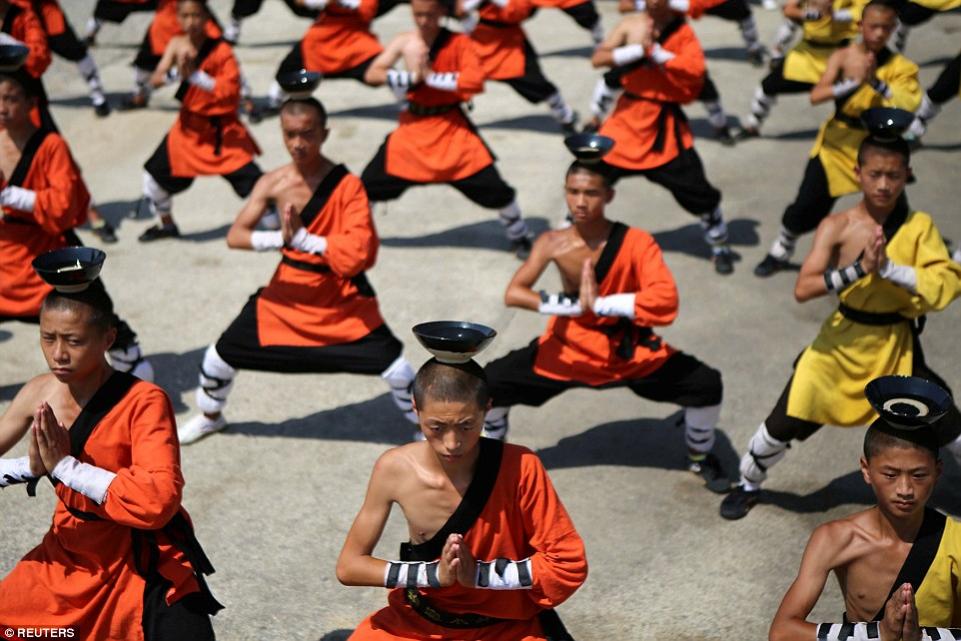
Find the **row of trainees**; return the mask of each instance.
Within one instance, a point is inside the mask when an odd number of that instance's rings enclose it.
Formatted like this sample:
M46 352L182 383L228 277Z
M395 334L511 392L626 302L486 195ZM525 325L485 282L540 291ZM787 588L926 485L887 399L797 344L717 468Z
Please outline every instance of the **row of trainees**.
M116 336L110 303L101 286L76 291L76 279L70 292L57 289L45 298L40 317L41 348L51 372L28 381L0 419L0 437L29 440L26 457L0 459L0 487L24 483L32 494L45 475L52 483L58 500L50 532L0 583L0 625L6 638L26 638L40 626L69 630L76 638L205 641L215 638L211 617L222 608L205 581L214 569L195 536L192 521L181 504L184 485L171 403L160 387L112 369L103 357ZM472 359L495 332L472 324L441 322L414 327L420 341L436 355L419 369L413 385L413 398L423 440L388 450L374 465L364 501L348 533L336 565L337 578L345 585L389 588L388 605L362 621L350 640L435 638L574 641L555 610L587 580L587 559L584 545L537 455L526 448L481 436L493 391L484 369ZM941 473L938 427L953 404L948 392L920 377L886 377L872 381L867 388L878 416L866 432L860 467L878 505L817 528L771 627L771 640L852 639L891 641L961 639L961 524L925 506ZM396 561L372 556L394 504L401 506L410 534ZM839 578L845 607L843 623L807 622L832 570ZM66 261L47 260L43 269L56 287L61 272L77 258L68 248Z

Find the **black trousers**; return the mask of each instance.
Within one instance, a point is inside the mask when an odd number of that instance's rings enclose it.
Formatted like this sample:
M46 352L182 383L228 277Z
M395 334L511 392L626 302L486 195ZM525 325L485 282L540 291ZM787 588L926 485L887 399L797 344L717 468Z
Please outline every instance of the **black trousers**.
M152 72L157 68L162 57L161 55L154 54L152 48L150 40L149 29L146 32L133 62L133 66L142 70Z
M263 0L234 0L231 16L237 20L247 18L259 12L263 4ZM306 8L299 5L293 0L284 0L285 3L294 14L301 17L314 18L319 14L319 11Z
M510 407L516 405L540 406L556 396L570 389L587 388L600 390L627 387L637 395L652 401L674 403L683 407L707 407L720 404L723 396L723 386L720 372L706 365L694 357L682 352L675 353L657 370L644 378L595 386L573 381L562 381L540 376L534 372L534 364L537 354L538 342L536 338L528 346L511 352L487 365L485 371L494 407Z
M123 22L131 13L153 11L157 8L157 0L152 0L142 4L136 4L124 2L118 2L115 0L98 0L94 12L94 17L98 20L117 23Z
M190 594L171 605L167 605L165 595L171 584L168 580L154 580L146 582L144 597L142 624L145 641L214 641L215 636L209 614L202 608L200 595L196 593Z
M64 15L64 31L57 35L48 35L47 37L49 48L55 53L65 59L77 63L88 54L88 47L78 39L65 13ZM49 31L46 24L44 24L45 31Z
M740 22L751 16L751 9L745 0L728 0L716 6L706 10L705 13L726 20Z
M576 23L584 29L591 30L600 19L593 0L586 0L588 1L562 9L569 16L574 19Z
M787 412L790 391L794 376L789 380L774 408L765 421L768 432L773 437L783 442L789 442L793 440L806 440L824 425L818 423L789 416ZM951 443L961 435L961 416L956 403L953 403L947 414L934 425L941 446ZM915 337L912 368L912 375L934 382L942 387L950 393L950 388L943 379L926 365L920 342Z
M938 11L909 1L903 3L899 11L899 20L904 24L908 26L913 27L923 23L932 18Z
M172 175L167 144L166 135L151 157L146 161L144 168L156 181L162 188L171 194L176 194L184 191L189 188L195 179L194 177L178 177ZM223 175L238 196L245 198L249 195L258 179L264 174L255 161L251 161L234 172Z
M779 59L768 75L762 80L761 85L763 92L769 96L775 96L781 94L803 93L808 92L814 87L814 83L809 83L785 79L784 74L784 67L785 59Z
M303 43L302 41L295 44L288 54L282 61L275 76L275 78L286 72L295 72L306 68L303 55ZM364 77L368 69L378 54L375 54L360 64L356 66L340 72L323 74L325 79L349 78L364 83Z
M695 149L691 147L683 150L672 160L665 164L654 168L641 170L622 169L601 161L600 165L610 178L612 185L625 176L642 175L651 181L668 189L678 204L689 213L698 216L713 212L721 200L721 192L711 185L707 178L701 161Z
M557 87L546 78L539 64L538 57L530 42L525 37L524 44L524 56L525 60L523 76L502 81L510 86L520 95L529 102L533 104L543 102L558 92Z
M955 58L948 62L933 85L928 89L927 93L930 99L936 104L942 104L957 96L961 90L961 52Z
M474 203L486 208L499 209L505 207L515 200L516 192L500 175L495 165L492 163L476 173L463 179L448 183L463 194ZM409 187L424 184L391 175L386 171L386 140L363 171L361 178L370 201L376 202L398 199Z
M831 196L825 170L819 158L815 157L809 159L795 199L785 210L782 216L782 225L791 232L798 235L813 231L824 218L829 214L838 198Z
M317 347L289 346L261 346L258 338L256 304L260 292L256 292L248 301L240 313L218 340L215 347L223 360L236 369L290 373L349 373L375 375L381 374L400 356L403 346L386 325L381 325L362 338L348 343Z

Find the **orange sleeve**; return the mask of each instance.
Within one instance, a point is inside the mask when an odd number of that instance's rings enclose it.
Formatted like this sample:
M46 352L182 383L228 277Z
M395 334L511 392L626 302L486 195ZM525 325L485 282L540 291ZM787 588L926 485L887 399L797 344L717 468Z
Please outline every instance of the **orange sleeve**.
M337 191L338 197L338 215L343 222L337 226L336 232L326 235L327 245L324 255L332 271L342 277L352 277L374 265L379 244L371 215L368 198L361 182L354 176L348 176L349 183L343 183Z
M48 134L35 161L40 164L29 172L31 178L25 188L33 189L36 195L35 205L32 216L36 223L45 231L52 234L59 234L84 222L91 198L78 169L65 142L57 134ZM40 173L41 186L37 188L28 185L37 181L32 179L35 171Z
M530 546L536 551L531 557L533 586L527 593L536 604L545 608L555 607L570 597L586 580L588 570L584 545L558 496L539 458L533 452L527 451L521 457L521 477L518 491L521 517L524 521L524 531Z
M29 7L19 6L22 10L16 21L12 36L24 43L29 48L30 52L24 65L24 69L34 78L38 78L44 73L51 63L52 57L44 30L40 21L36 14Z
M520 23L527 19L530 15L533 7L531 0L507 0L507 4L502 7L490 2L481 9L480 13L481 17L507 23Z
M379 0L362 0L356 12L359 18L365 22L369 22L373 21L377 14Z
M662 65L653 66L642 70L644 74L644 96L669 102L687 103L695 100L703 85L705 70L704 54L692 30L688 25L684 25L681 30L664 43L664 48L674 54L673 58Z
M131 466L115 471L117 475L110 484L105 501L100 509L105 517L121 525L144 529L160 529L180 510L184 482L180 467L179 450L173 410L168 398L162 390L152 387L132 401L136 405L131 411L131 422L129 429L131 444Z
M239 66L229 47L221 45L221 52L210 61L209 69L207 63L200 66L215 79L214 89L208 96L211 106L230 108L239 98L241 87Z
M457 87L458 96L465 101L470 99L473 95L483 92L485 75L478 55L471 40L462 35L457 67L459 73Z
M679 301L677 288L672 273L664 261L661 249L652 238L648 237L641 247L636 251L635 268L640 286L635 295L635 324L645 327L668 325L674 321L678 313Z

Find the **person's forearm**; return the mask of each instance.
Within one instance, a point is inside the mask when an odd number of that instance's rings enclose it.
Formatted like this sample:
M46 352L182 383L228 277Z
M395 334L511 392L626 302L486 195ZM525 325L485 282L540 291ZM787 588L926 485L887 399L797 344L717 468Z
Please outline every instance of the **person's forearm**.
M775 618L770 629L768 639L770 641L816 641L817 625L801 619L781 619Z
M516 286L510 286L506 292L504 301L506 306L511 307L516 307L533 311L538 311L541 304L541 298L539 294L531 289L526 287Z
M336 569L336 575L339 582L347 586L362 586L385 587L385 575L388 563L383 560L375 558L369 555L361 555L339 560Z
M823 276L815 274L807 275L802 274L797 280L794 293L795 298L799 303L803 303L807 301L827 294L827 290Z

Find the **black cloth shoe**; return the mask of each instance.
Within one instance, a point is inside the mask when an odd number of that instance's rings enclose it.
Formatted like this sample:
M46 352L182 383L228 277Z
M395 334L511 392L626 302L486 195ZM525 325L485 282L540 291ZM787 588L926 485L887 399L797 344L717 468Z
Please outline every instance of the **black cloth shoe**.
M713 255L712 260L716 273L723 275L729 275L733 273L734 269L734 257L733 253L729 247L725 245L712 250Z
M103 242L108 244L112 244L118 241L115 231L115 228L109 223L104 221L98 226L91 225L91 232Z
M760 277L768 277L779 271L786 269L789 265L789 261L779 259L768 253L763 260L754 268L754 275Z
M725 126L714 129L716 139L724 146L733 146L737 143L735 137L733 136L729 127L726 124Z
M513 251L516 257L521 260L525 260L529 257L532 246L532 239L528 236L524 236L511 242L511 251Z
M105 100L104 102L94 105L94 109L95 113L99 118L103 118L109 116L112 110L109 102Z
M731 480L728 478L716 456L709 452L703 459L697 460L688 459L688 469L693 473L703 478L706 486L712 493L725 494L731 490Z
M561 129L565 136L569 136L578 133L578 129L577 124L579 119L579 115L576 111L572 113L571 121L566 122L560 124Z
M120 111L130 111L144 109L148 106L148 99L144 94L138 93L133 93L123 99L119 108Z
M169 238L180 238L179 228L173 223L168 225L162 225L160 224L152 226L144 231L137 239L141 242L149 242Z
M747 51L747 58L753 67L761 67L764 65L766 52L764 47L756 47L758 48L751 49Z
M724 519L731 520L737 520L745 517L748 513L758 502L760 495L760 490L747 491L743 485L738 485L722 500L720 508L720 514Z

